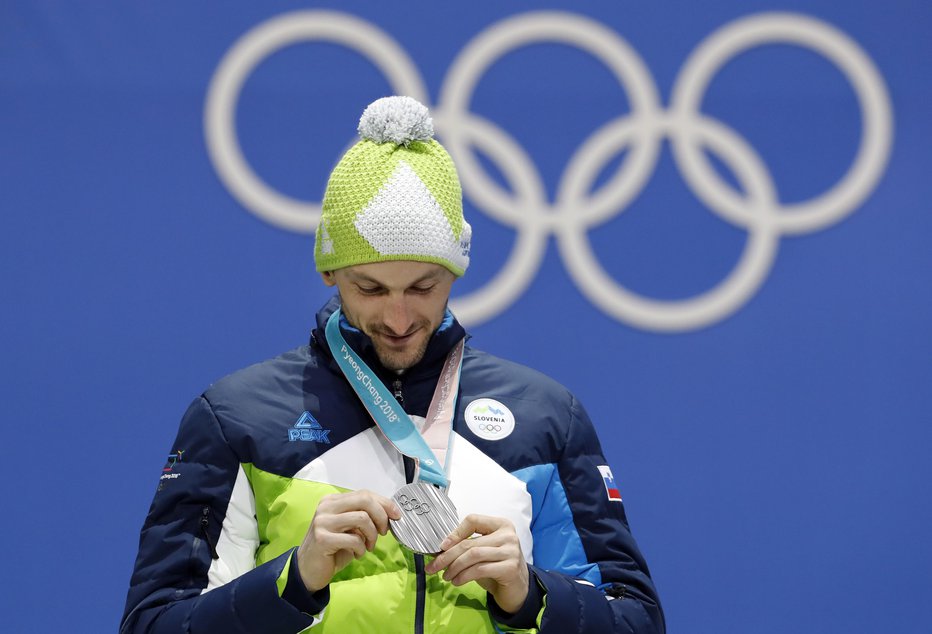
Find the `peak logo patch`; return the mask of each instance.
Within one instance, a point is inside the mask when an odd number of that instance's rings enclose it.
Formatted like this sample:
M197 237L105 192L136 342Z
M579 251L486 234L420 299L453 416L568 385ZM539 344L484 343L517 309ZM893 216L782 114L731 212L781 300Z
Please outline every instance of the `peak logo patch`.
M292 428L288 430L288 438L290 442L299 441L303 441L320 442L330 444L329 435L331 430L323 428L320 424L308 411L304 411L298 418Z

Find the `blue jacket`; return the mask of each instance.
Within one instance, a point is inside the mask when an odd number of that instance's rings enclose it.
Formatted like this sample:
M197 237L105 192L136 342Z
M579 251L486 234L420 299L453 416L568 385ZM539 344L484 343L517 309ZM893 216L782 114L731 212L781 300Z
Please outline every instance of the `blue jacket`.
M325 590L312 596L303 586L292 562L320 499L327 494L366 488L388 497L411 478L411 466L381 435L334 361L322 332L327 319L339 304L335 297L320 313L310 344L230 375L211 386L187 410L143 528L120 632L356 632L449 632L514 631L530 625L507 619L475 582L456 588L437 575L425 575L423 558L403 549L390 534L379 538L375 550L340 571ZM451 482L449 493L461 516L471 513L506 517L514 523L532 574L532 631L653 634L665 631L662 611L645 563L630 532L622 505L590 419L570 392L542 374L467 346L446 467ZM425 416L446 354L466 333L449 312L419 363L399 377L381 368L369 338L344 322L341 329L347 341L389 387L399 393L405 410L415 418Z

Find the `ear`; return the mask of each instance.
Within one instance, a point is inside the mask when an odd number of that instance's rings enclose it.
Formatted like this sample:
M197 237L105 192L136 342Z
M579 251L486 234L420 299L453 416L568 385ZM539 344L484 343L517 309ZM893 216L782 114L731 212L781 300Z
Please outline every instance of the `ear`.
M336 280L335 275L333 271L321 271L320 274L323 281L326 286L331 287L336 285Z

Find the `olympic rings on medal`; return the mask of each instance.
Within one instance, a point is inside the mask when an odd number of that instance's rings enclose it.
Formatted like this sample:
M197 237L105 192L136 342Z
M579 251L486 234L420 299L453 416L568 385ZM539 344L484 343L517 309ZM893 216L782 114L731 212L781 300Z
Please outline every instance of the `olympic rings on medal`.
M543 260L549 234L554 234L563 262L579 289L596 306L617 320L647 330L673 332L701 328L721 320L739 310L764 282L777 255L781 236L816 232L850 215L876 187L889 158L893 127L889 94L873 62L850 37L823 21L794 13L761 13L737 20L713 32L690 54L675 81L669 107L664 109L650 72L638 54L618 34L592 19L566 12L542 11L516 15L492 25L467 44L451 65L432 113L437 133L457 164L465 196L480 210L517 231L517 240L502 270L478 290L452 300L453 309L461 320L472 325L491 319L512 305L532 282ZM771 43L787 43L811 49L833 63L852 84L862 114L861 140L853 163L839 182L811 200L781 205L770 171L754 149L734 129L699 112L705 92L718 69L747 49ZM748 232L748 240L734 270L712 288L693 297L672 301L649 299L623 287L607 274L589 245L588 230L625 210L654 173L664 138L670 139L675 161L688 186L711 212ZM516 48L547 41L577 47L604 64L626 92L632 111L604 125L581 143L560 178L554 203L550 203L536 165L516 140L492 122L469 111L470 99L479 81L491 65ZM328 40L361 52L382 70L396 94L408 94L427 104L425 83L404 50L387 34L359 18L338 12L309 10L285 14L260 25L242 37L224 57L211 83L205 108L206 143L221 179L245 206L273 224L297 231L313 232L319 219L320 204L293 200L270 189L247 166L236 139L232 116L244 80L260 61L278 49L299 41ZM745 192L740 195L719 177L704 152L714 153L731 169ZM610 159L627 149L626 157L604 185L593 191L596 178ZM476 157L477 150L494 162L510 189L506 190L490 177Z
M409 498L406 494L401 494L398 498L398 500L402 509L407 512L413 512L417 515L423 515L429 513L431 509L427 502L423 503L414 498Z

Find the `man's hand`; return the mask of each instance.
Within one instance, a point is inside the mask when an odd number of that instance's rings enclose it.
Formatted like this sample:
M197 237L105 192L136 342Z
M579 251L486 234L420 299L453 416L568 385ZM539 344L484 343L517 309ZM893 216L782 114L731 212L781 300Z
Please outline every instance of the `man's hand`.
M352 492L325 496L320 502L297 555L300 575L309 591L316 592L329 584L333 576L353 560L360 558L374 549L378 536L386 534L389 529L388 518L400 519L402 512L392 500L367 490L361 490Z
M516 613L524 604L529 588L529 574L516 532L512 523L508 519L479 515L469 515L442 544L444 551L425 567L425 571L432 574L446 568L443 578L459 587L473 580L493 596L494 600L505 612ZM469 539L475 533L479 533L478 537Z

